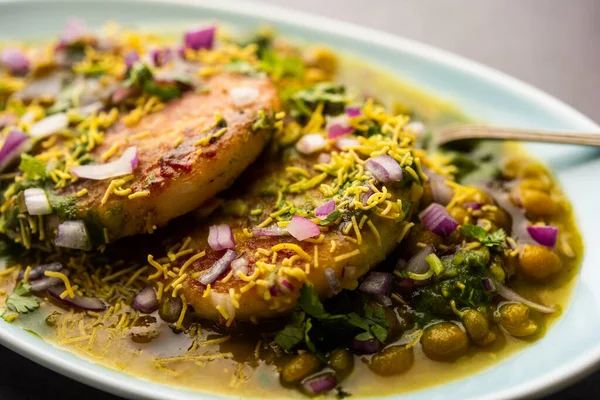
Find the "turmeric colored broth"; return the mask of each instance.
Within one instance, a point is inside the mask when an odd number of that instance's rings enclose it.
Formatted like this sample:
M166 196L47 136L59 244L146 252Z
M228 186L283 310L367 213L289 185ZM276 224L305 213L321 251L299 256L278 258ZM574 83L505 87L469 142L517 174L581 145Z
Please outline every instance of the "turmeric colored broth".
M259 335L266 325L245 324L231 330L220 327L215 330L212 323L196 324L192 330L193 335L175 333L164 324L157 339L145 344L132 342L130 334L120 328L127 323L127 317L111 315L119 304L113 305L105 315L90 312L77 314L46 301L37 312L20 316L14 323L35 333L50 342L99 364L140 378L171 385L235 396L278 398L285 397L304 397L300 392L280 386L277 367L288 359L284 356L275 362L274 351ZM521 340L504 334L496 330L500 337L493 345L483 348L471 346L469 353L452 363L432 361L422 353L420 343L415 345L415 362L411 369L399 376L383 377L373 374L364 362L357 361L351 376L342 383L343 390L357 397L377 396L403 393L458 379L482 370L527 346L533 339ZM338 79L357 92L366 91L390 107L408 108L430 128L451 122L465 121L466 117L451 104L430 96L398 80L389 73L367 66L351 58L341 58ZM560 227L559 247L562 259L566 266L561 273L546 284L532 284L518 279L513 286L523 295L546 304L557 304L563 309L567 306L583 251L583 245L570 209L561 218L551 222ZM549 316L534 314L534 318L547 328L560 317L560 312ZM6 293L16 280L16 272L2 277L0 287ZM516 146L497 147L506 155L523 154ZM405 334L398 343L405 343L410 340ZM560 241L569 242L567 247Z

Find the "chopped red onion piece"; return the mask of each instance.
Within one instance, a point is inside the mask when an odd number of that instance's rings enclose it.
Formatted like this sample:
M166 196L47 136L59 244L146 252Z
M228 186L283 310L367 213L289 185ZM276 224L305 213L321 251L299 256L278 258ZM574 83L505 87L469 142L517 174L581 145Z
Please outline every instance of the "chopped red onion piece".
M18 159L22 153L28 149L30 145L27 135L21 131L17 130L11 130L0 149L0 171L4 170L8 166Z
M28 276L29 281L39 279L45 276L44 273L47 271L58 271L64 268L61 262L54 262L52 263L39 265L31 269ZM24 279L24 270L21 270L18 275L18 279Z
M317 164L328 164L331 160L331 155L328 153L327 153L324 152L320 153L317 159Z
M337 379L333 373L328 372L316 376L310 377L302 381L302 386L304 390L310 395L317 395L329 391L333 389L337 386Z
M259 96L259 92L257 88L253 87L235 87L229 90L229 95L233 102L236 107L243 107L248 106L252 104L257 100Z
M275 284L273 284L270 288L269 290L270 294L274 297L276 297L283 294L283 292L280 287L279 287Z
M91 246L87 230L83 221L79 220L74 220L72 221L65 221L58 225L58 233L55 239L55 246L84 250L90 250Z
M448 236L460 225L451 217L446 208L441 205L436 203L433 203L418 215L425 228L434 233L444 237Z
M333 199L315 208L315 214L317 218L323 220L327 218L335 209L335 202Z
M489 291L495 291L496 289L496 288L492 279L488 278L484 278L483 280L482 278L482 283L485 289Z
M279 284L284 291L286 291L290 292L294 290L294 286L288 281L287 280L282 278L279 282Z
M219 225L213 225L209 227L208 243L211 248L216 251L235 248L235 243L232 230L230 226L226 224L221 224Z
M27 210L30 215L47 215L52 213L52 209L45 191L40 188L29 188L24 191L24 199Z
M361 111L360 107L347 107L346 109L346 113L348 116L349 117L356 117L361 115Z
M481 203L475 202L467 202L463 204L463 208L468 209L477 210L481 209L482 206Z
M340 124L336 124L329 127L328 132L328 138L330 139L334 139L345 135L352 132L354 128L350 127L345 127Z
M535 241L542 245L550 248L554 248L556 244L558 235L558 228L554 226L527 226L527 231Z
M367 205L369 199L374 192L373 191L369 186L368 189L366 192L361 193L359 197L361 202L363 205Z
M76 166L71 168L72 173L81 178L96 180L101 180L120 176L130 174L136 169L139 162L137 148L134 146L126 149L120 158L114 161L104 164L88 165Z
M253 228L251 232L256 237L280 236L285 236L289 235L289 233L287 229L277 226L274 225L269 227L263 228Z
M348 116L345 113L335 117L326 116L326 128L328 132L328 139L334 139L340 137L352 132L353 128L349 124Z
M185 47L190 48L195 50L204 49L210 49L213 47L216 28L216 26L210 26L192 30L186 31L184 37L184 41Z
M430 186L432 193L433 201L438 204L447 205L451 201L454 194L454 190L446 184L446 178L427 169L422 170L428 177L430 182Z
M424 133L425 129L425 127L423 123L419 121L414 121L405 125L404 128L405 131L410 131L412 132L418 137Z
M388 155L385 154L369 159L366 164L366 168L378 181L386 183L389 182L400 182L403 176L401 167L395 159Z
M377 339L373 338L374 339L361 340L354 338L350 344L350 348L354 353L359 354L373 354L378 352L381 347L381 343Z
M497 281L494 281L494 285L496 286L496 292L502 297L506 300L511 301L517 302L525 305L544 314L551 314L557 311L555 308L539 304L529 300L523 297L505 285Z
M132 303L133 308L140 311L144 313L151 313L157 310L159 306L157 295L155 289L151 286L147 286L139 292L134 299Z
M66 45L78 42L85 37L89 35L90 32L89 29L84 22L78 19L74 18L70 18L67 22L66 26L60 36L60 45Z
M5 48L0 55L0 63L4 65L12 74L17 74L25 72L28 70L30 63L23 51L17 48Z
M129 87L127 88L119 88L115 90L111 96L111 102L114 104L119 104L133 94L135 91L133 88Z
M248 276L249 270L249 263L247 259L243 257L236 259L231 263L231 268L234 273L234 277L237 279L241 279L237 276L237 272L241 272L243 275Z
M392 300L390 296L384 295L373 295L374 299L380 304L385 307L389 307L393 305Z
M355 147L360 146L360 142L356 137L352 136L345 136L338 138L335 143L335 146L340 150L346 150Z
M372 295L382 295L389 296L391 292L392 288L393 279L391 273L373 271L368 274L360 285L358 289L362 292Z
M172 50L168 48L162 48L160 49L154 49L150 51L150 57L154 65L158 67L164 66L166 64L172 59Z
M67 128L69 124L68 116L64 113L58 113L47 117L37 122L30 127L29 132L31 137L36 138L42 138L59 132Z
M297 216L293 216L291 221L286 227L289 233L296 239L300 241L320 235L321 232L318 226L313 222L303 217Z
M326 140L318 133L304 135L296 144L296 149L301 153L306 155L314 153L324 148L326 144Z
M405 271L410 272L417 274L421 274L425 273L430 269L429 265L426 260L427 256L436 252L432 244L428 244L412 257L409 260L405 267ZM400 265L400 262L397 263Z
M204 285L212 284L218 277L224 273L233 261L237 258L237 254L235 251L228 249L222 257L214 263L212 267L205 273L198 278L198 281Z
M138 55L137 51L133 50L126 54L124 58L127 68L131 68L134 64L140 60L139 53Z
M64 299L60 299L60 295L65 291L65 285L56 285L49 288L47 292L51 296L57 300L66 304L80 309L92 311L102 311L108 308L107 304L106 304L102 299L76 295L73 299L67 295Z
M28 283L32 292L41 292L45 291L54 286L59 285L63 282L60 278L48 276L44 276L37 279L29 279ZM68 276L69 270L63 269L58 271Z
M327 268L325 271L325 275L328 282L329 287L331 291L334 295L339 293L340 291L340 283L335 274L335 271L331 268Z

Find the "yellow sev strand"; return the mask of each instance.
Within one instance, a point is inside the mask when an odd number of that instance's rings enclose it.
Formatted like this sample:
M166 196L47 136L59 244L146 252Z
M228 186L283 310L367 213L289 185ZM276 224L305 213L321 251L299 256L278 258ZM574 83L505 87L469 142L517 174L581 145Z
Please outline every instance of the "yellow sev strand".
M44 272L45 276L46 276L58 278L62 280L65 286L66 290L65 290L70 298L74 298L75 294L68 277L64 274L60 272L52 271L46 271Z
M185 295L182 294L181 296L182 304L183 304L181 312L176 324L177 329L180 329L182 324L188 307Z
M192 263L201 258L205 256L206 252L204 251L201 252L196 254L188 259L182 266L179 272L179 275L183 275L185 271Z
M343 260L351 258L359 254L360 254L360 249L354 249L356 250L334 257L334 261L336 262L343 261Z
M281 243L272 247L271 249L273 252L277 252L285 249L294 251L304 259L308 261L311 261L311 257L299 246L295 244L287 243Z

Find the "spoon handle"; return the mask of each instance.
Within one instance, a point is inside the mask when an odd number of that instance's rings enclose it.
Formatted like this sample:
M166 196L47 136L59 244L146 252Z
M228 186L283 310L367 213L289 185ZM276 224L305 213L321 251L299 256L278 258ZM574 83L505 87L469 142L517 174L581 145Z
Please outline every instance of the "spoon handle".
M440 145L460 140L469 139L482 139L505 140L558 143L586 145L591 146L600 146L600 132L596 133L586 133L562 131L548 131L533 129L503 127L488 125L450 125L439 130L436 140L437 144Z

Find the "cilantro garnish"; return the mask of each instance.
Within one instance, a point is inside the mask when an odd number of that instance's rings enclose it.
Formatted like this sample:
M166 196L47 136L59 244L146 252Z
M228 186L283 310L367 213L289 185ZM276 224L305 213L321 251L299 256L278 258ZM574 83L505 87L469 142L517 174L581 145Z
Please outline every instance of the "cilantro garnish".
M304 73L304 62L298 57L293 56L281 58L276 51L268 49L264 51L261 56L260 65L261 70L268 73L276 79L279 79L286 76L294 77L300 79Z
M481 227L469 224L465 224L460 227L460 231L462 235L470 239L479 241L483 245L492 248L498 248L503 246L507 235L503 229L499 229L493 232L488 233Z
M315 354L320 355L330 349L331 345L356 338L362 340L375 338L383 343L387 339L389 323L382 306L376 304L364 303L361 314L353 312L346 314L331 314L326 309L311 285L304 285L301 290L300 296L298 301L299 309L293 313L289 322L275 337L275 342L285 350L290 350L302 342Z
M21 156L21 161L19 165L19 169L26 174L29 179L45 179L46 175L46 167L45 163L27 154L23 153Z
M319 222L319 225L324 226L328 225L332 223L338 219L341 214L339 210L335 210L329 214L325 219Z
M137 84L143 91L156 96L162 100L167 101L181 96L181 92L178 86L171 84L158 84L154 79L151 70L144 63L135 63L128 73L128 78L122 83L127 87Z
M20 281L15 287L12 293L8 297L6 301L6 308L7 310L21 314L27 313L36 309L39 307L39 299L36 297L30 295L31 286Z

